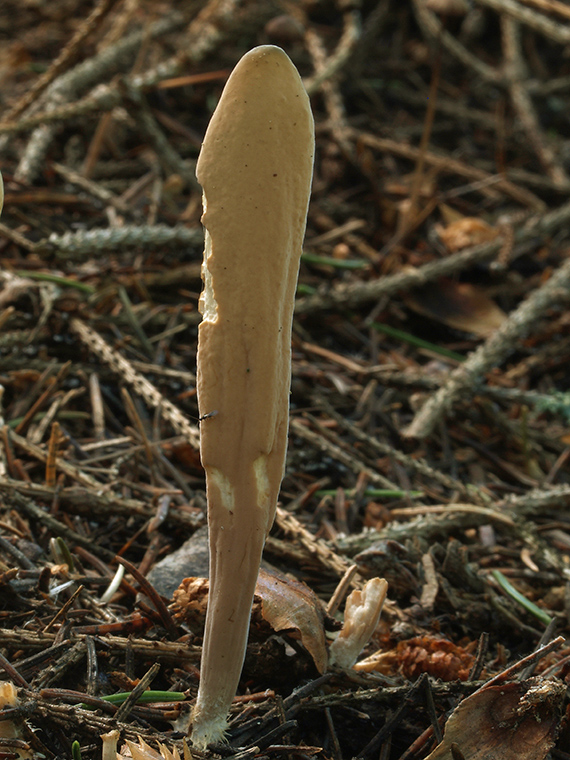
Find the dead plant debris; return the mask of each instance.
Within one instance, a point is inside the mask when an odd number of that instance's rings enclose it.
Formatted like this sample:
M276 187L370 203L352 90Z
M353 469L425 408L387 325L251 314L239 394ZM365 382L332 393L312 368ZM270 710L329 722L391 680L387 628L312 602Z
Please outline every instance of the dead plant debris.
M181 731L198 689L206 566L204 562L206 503L198 451L199 429L194 376L202 248L201 197L193 172L201 138L227 75L244 51L262 42L283 45L305 78L318 128L315 175L294 323L289 458L277 518L265 551L269 584L258 592L247 658L226 744L208 751L223 758L418 758L570 758L567 685L570 674L570 448L570 289L568 108L570 15L558 0L475 0L471 3L373 0L221 0L148 3L124 0L55 0L47 4L6 0L0 5L0 166L6 187L0 234L0 663L5 683L0 711L0 756L8 758L190 758ZM375 576L390 585L380 622L353 669L327 668L327 648L341 627L345 597Z

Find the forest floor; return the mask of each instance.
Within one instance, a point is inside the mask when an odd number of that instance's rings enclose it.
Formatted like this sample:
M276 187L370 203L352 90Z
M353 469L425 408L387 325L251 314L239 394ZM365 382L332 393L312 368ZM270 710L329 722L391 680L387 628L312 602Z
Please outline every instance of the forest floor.
M202 250L201 192L193 173L203 134L228 74L243 53L258 44L280 44L298 67L312 100L317 139L314 181L295 309L289 451L277 517L265 548L266 567L280 574L279 616L270 614L271 593L259 586L241 685L232 709L228 743L206 752L234 758L570 759L567 686L570 675L570 290L570 54L570 10L561 0L282 0L141 1L133 0L4 0L0 5L0 166L6 184L0 243L0 665L17 690L0 709L0 757L102 758L102 736L116 730L121 753L127 739L184 752L183 730L199 684L203 589L183 579L207 577L205 485L199 459L195 367ZM342 620L345 594L377 576L390 584L380 622L353 669L327 668L327 648ZM114 758L114 738L106 739L103 758Z

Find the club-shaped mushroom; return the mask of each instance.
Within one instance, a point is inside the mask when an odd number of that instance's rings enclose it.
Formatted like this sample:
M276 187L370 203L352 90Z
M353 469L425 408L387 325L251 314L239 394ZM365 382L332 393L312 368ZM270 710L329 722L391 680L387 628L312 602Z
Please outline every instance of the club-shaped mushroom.
M193 744L199 748L223 738L230 705L236 691L244 659L252 601L264 543L273 522L285 461L288 426L292 314L311 185L314 148L314 126L308 97L296 68L280 47L262 46L247 52L232 72L208 127L197 164L197 176L203 190L205 246L197 365L197 386L201 425L201 458L206 475L210 553L210 588L197 701L191 719Z

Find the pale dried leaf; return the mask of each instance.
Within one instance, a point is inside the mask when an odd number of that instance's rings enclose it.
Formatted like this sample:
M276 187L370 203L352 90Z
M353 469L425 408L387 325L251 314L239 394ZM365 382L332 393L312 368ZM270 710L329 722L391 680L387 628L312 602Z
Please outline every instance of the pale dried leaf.
M122 747L121 754L117 753L117 760L153 760L180 760L180 756L177 748L170 749L163 744L159 744L160 752L152 747L139 736L138 744L126 739L126 746Z
M272 571L261 570L259 576L255 593L261 600L262 617L276 631L294 631L299 635L302 645L310 654L319 672L323 673L327 666L327 655L324 628L323 626L324 612L321 602L311 589L304 584Z
M456 329L486 338L498 329L507 316L482 289L467 283L460 283L443 278L425 287L416 289L405 298L406 304L417 313Z
M543 760L552 748L558 732L566 685L555 679L534 678L524 682L510 683L484 688L462 701L447 721L443 740L425 760L452 760L455 756L453 745L457 747L463 757L472 760Z
M335 640L331 645L329 664L343 668L351 668L355 663L359 654L368 642L378 623L383 604L385 600L388 586L386 580L378 578L371 578L365 585L362 590L355 590L349 596L346 602L343 627Z
M20 704L16 687L10 682L2 682L0 684L0 710L17 708ZM0 739L6 740L23 739L22 721L17 719L13 720L9 719L0 721ZM12 746L7 753L8 756L19 758L21 760L29 760L32 756L31 750L16 746Z

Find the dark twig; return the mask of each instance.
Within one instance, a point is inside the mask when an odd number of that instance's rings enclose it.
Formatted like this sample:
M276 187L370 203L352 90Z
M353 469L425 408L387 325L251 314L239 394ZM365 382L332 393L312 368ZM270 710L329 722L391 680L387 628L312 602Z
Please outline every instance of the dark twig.
M132 563L121 557L117 556L116 560L127 569L139 584L142 592L146 595L153 605L160 617L163 624L173 642L179 638L179 633L177 627L172 618L169 611L160 595L154 588L152 584L146 579Z
M158 674L161 667L159 663L154 663L151 667L142 677L125 700L117 710L115 717L118 722L124 722L143 693L147 689Z

